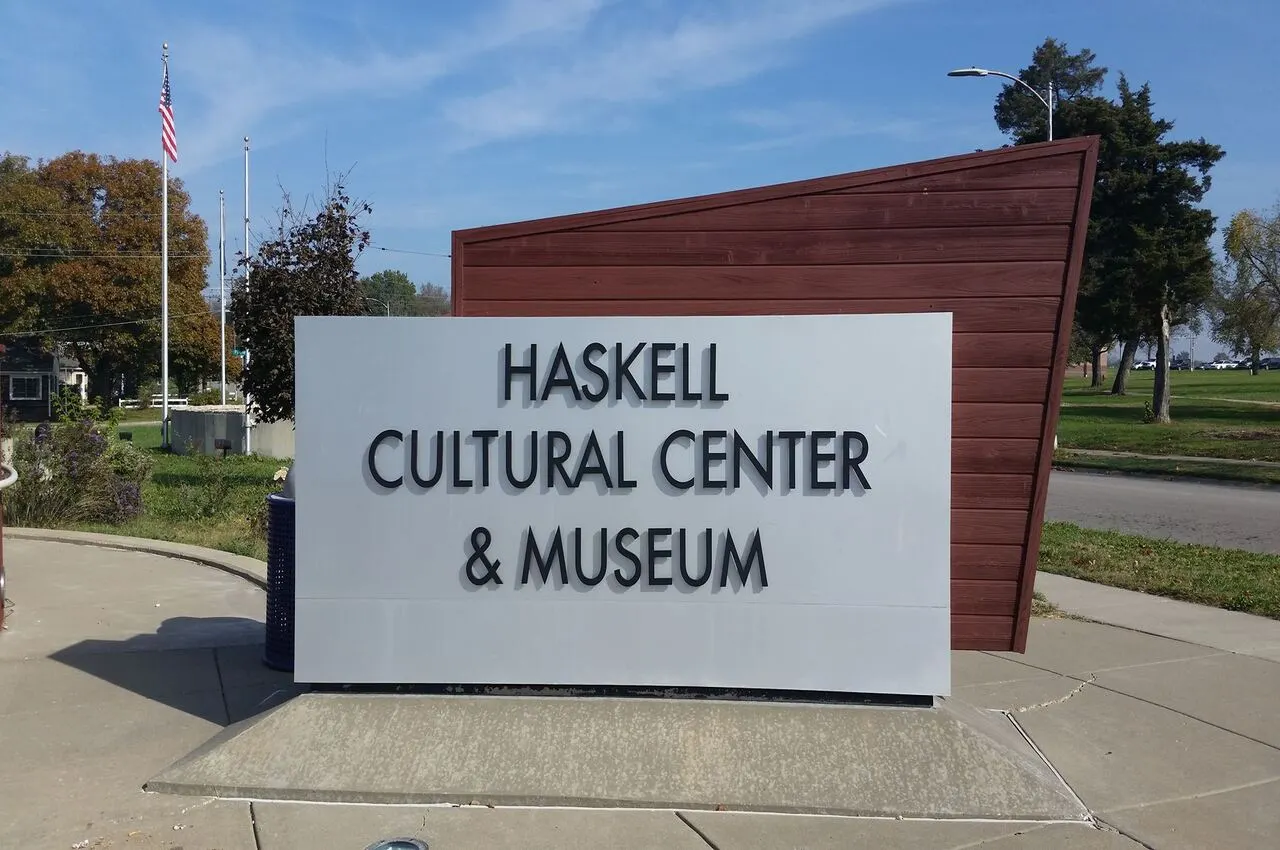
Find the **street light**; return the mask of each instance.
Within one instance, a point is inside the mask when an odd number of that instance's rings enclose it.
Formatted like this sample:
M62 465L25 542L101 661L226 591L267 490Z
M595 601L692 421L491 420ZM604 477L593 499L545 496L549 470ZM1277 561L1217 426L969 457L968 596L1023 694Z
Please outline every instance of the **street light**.
M1033 87L1018 77L1003 72L975 67L959 69L948 72L949 77L977 77L996 76L1004 78L1022 86L1032 93L1048 109L1048 140L1053 141L1053 99L1054 95L1052 79L1048 84L1048 100Z
M363 300L370 301L382 305L385 309L387 317L390 317L390 307L388 303L379 299L368 297L363 297Z

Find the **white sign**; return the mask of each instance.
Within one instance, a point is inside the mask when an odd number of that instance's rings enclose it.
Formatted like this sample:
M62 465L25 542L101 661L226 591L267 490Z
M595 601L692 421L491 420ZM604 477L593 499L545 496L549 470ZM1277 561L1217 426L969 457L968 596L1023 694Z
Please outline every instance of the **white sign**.
M295 678L310 683L433 683L751 688L942 696L950 692L950 552L951 314L642 318L301 318L296 335L297 508Z

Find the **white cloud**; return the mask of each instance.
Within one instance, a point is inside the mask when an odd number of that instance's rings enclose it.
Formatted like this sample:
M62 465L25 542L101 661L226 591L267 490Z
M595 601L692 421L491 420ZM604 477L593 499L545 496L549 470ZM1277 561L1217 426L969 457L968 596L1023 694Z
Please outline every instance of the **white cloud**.
M175 55L174 84L204 108L187 107L189 118L182 128L183 163L188 173L226 157L245 130L254 136L254 145L275 143L303 129L277 120L303 106L312 106L346 96L401 97L419 90L447 76L464 71L480 57L516 46L554 43L583 29L610 0L506 0L496 12L479 17L472 26L439 39L429 48L402 56L379 52L353 60L324 54L281 33L252 37L230 27L190 26L173 44L181 53L180 66Z
M766 135L734 145L732 149L741 152L765 151L845 138L876 135L908 140L918 139L929 129L930 123L920 120L855 114L848 106L818 101L805 101L779 108L761 108L737 111L730 118L748 131L761 131Z
M445 117L460 133L459 146L472 146L510 137L579 127L598 120L604 106L652 101L742 81L786 60L790 44L835 22L902 0L796 0L787 3L759 0L751 3L735 2L715 13L689 13L672 27L651 26L647 31L631 34L616 40L601 39L588 50L482 94L458 98L445 105Z

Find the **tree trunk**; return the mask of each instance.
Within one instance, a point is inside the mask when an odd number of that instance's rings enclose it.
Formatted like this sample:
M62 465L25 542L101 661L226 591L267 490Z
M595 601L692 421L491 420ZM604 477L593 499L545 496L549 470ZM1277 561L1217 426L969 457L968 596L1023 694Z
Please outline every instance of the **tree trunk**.
M1251 372L1252 375L1258 375L1261 369L1260 361L1261 359L1261 352L1256 348L1252 351L1250 360Z
M101 398L104 405L110 406L113 402L114 392L115 365L110 359L101 357L96 360L91 369L82 362L82 368L85 368L90 389L89 393L91 398Z
M1126 395L1127 379L1133 364L1139 343L1135 340L1124 340L1122 348L1122 357L1117 369L1111 392L1112 395Z
M1167 302L1161 304L1160 317L1161 321L1155 366L1155 374L1152 404L1155 416L1155 422L1162 424L1171 423L1170 410L1170 389L1169 385L1170 341L1171 333L1169 308Z
M1107 349L1101 345L1094 345L1091 352L1092 358L1092 373L1091 388L1101 388L1105 380L1106 355Z

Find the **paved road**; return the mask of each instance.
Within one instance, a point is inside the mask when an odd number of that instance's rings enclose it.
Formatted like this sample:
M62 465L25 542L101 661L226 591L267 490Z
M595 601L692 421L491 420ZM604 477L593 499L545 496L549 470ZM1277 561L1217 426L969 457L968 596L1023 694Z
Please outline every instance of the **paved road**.
M1072 522L1085 527L1119 531L1157 538L1168 538L1186 542L1280 554L1280 491L1209 483L1180 482L1125 476L1056 471L1052 473L1046 519Z

